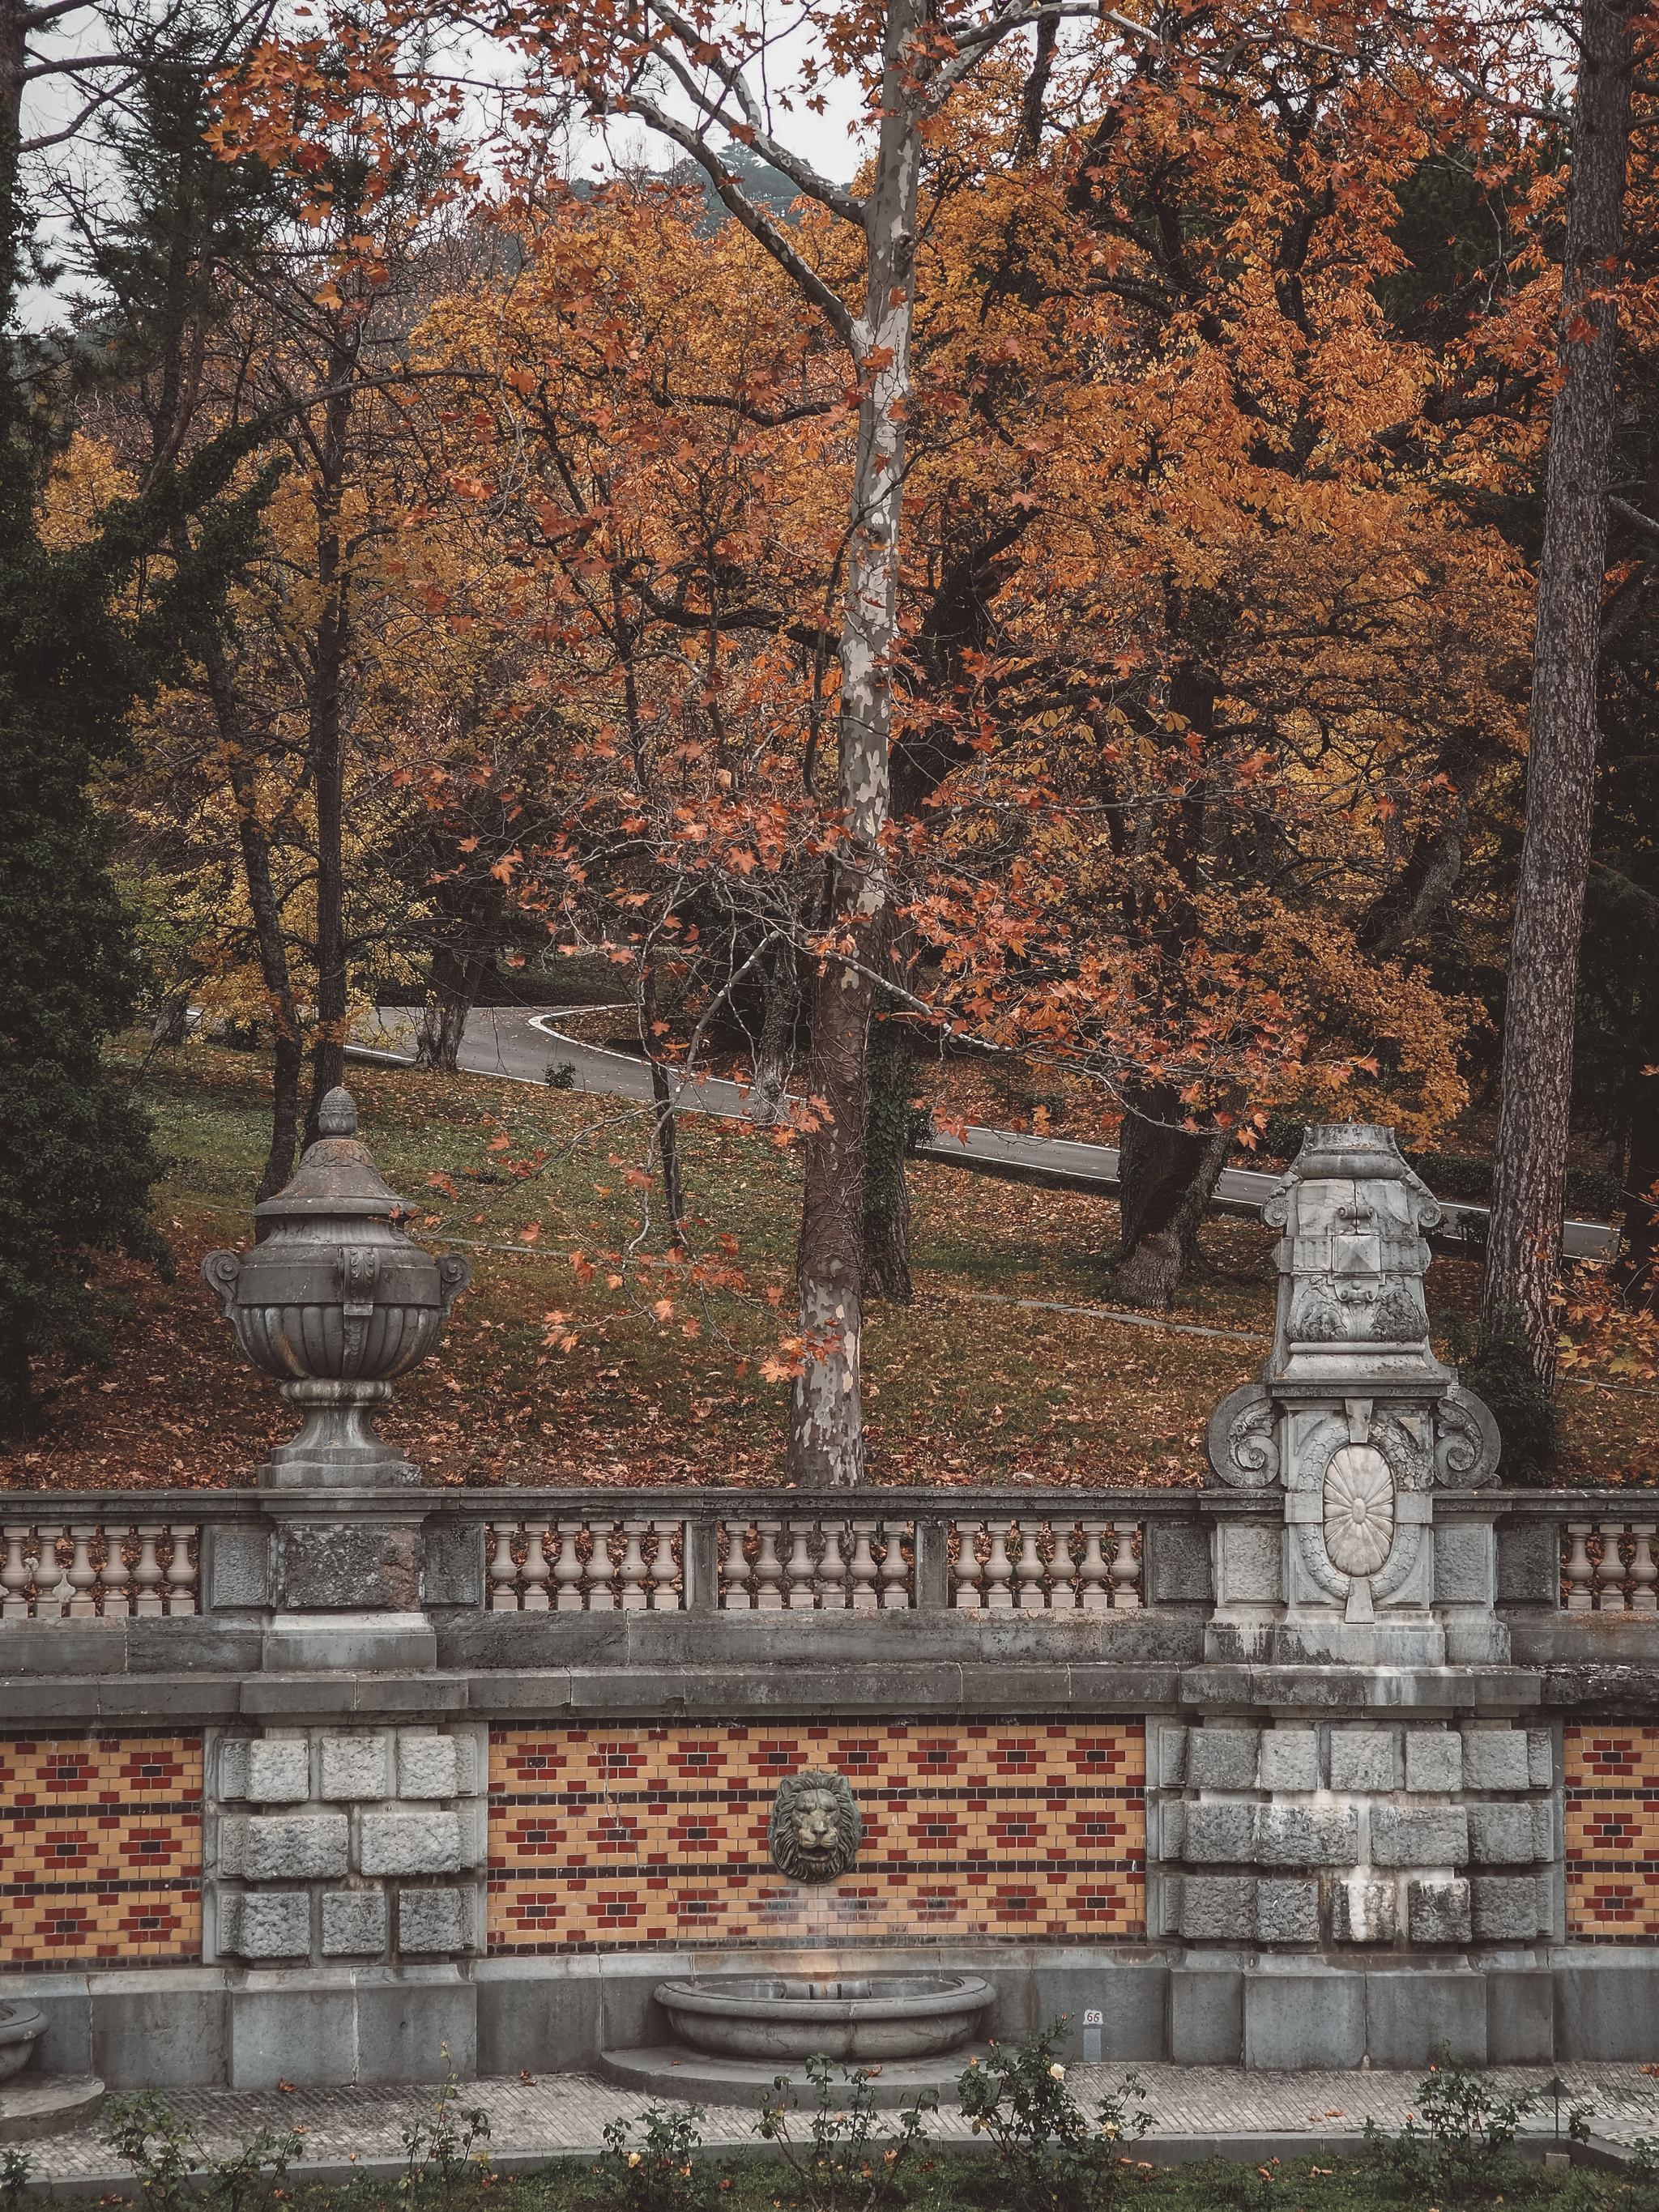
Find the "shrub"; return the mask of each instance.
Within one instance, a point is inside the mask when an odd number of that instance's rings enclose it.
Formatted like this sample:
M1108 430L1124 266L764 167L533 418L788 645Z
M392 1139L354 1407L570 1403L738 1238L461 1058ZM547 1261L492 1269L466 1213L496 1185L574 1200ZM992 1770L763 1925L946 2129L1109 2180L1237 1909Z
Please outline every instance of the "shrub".
M255 2196L285 2181L289 2163L304 2156L301 2131L258 2130L227 2155L214 2156L201 2142L191 2124L176 2112L155 2090L110 2098L103 2108L100 2139L132 2170L142 2202L154 2212L176 2212L204 2198L226 2212L241 2212ZM191 2185L196 2176L206 2176L206 2187Z
M546 1087L558 1091L571 1091L575 1087L577 1074L575 1064L568 1060L556 1063L550 1062L547 1066L544 1078Z
M459 2103L459 2084L447 2043L441 2047L447 2071L429 2120L419 2116L399 2131L405 2153L405 2172L398 2185L412 2203L434 2166L447 2207L458 2181L476 2168L480 2178L488 2174L492 2157L488 2148L491 2130L488 2112L482 2106L463 2107Z
M1143 2136L1152 2124L1140 2081L1131 2073L1099 2101L1091 2119L1066 2086L1066 2069L1054 2055L1066 2026L1063 2015L1013 2050L996 2045L985 2065L971 2061L957 2084L961 2108L975 2134L988 2133L1002 2160L1004 2175L1018 2212L1083 2212L1083 2207L1110 2207L1132 2163L1124 2154L1124 2146Z
M787 2076L775 2077L774 2096L764 2103L756 2132L775 2143L792 2170L811 2212L870 2212L890 2193L914 2151L926 2144L921 2112L937 2109L937 2095L919 2091L915 2103L901 2108L896 2131L888 2137L876 2137L876 2113L869 2073L862 2068L834 2067L840 2086L833 2083L831 2062L820 2054L807 2062L805 2069L817 2100L806 2117L810 2144L796 2145L790 2138L790 2116L799 2110L799 2097Z
M708 2199L710 2176L694 2157L702 2142L700 2124L707 2115L701 2106L668 2114L653 2105L629 2120L616 2119L607 2123L603 2130L605 2150L600 2172L609 2192L633 2212L693 2212ZM642 2130L643 2142L636 2145L629 2138L635 2127Z
M1408 2115L1406 2128L1398 2137L1388 2138L1368 2118L1364 2137L1376 2161L1429 2190L1436 2197L1468 2199L1486 2194L1492 2189L1495 2169L1511 2147L1522 2120L1536 2110L1542 2091L1528 2090L1514 2098L1501 2095L1484 2072L1455 2059L1441 2045L1428 2075L1418 2086L1416 2112ZM1589 2107L1572 2105L1567 2115L1568 2135L1576 2141L1587 2138Z

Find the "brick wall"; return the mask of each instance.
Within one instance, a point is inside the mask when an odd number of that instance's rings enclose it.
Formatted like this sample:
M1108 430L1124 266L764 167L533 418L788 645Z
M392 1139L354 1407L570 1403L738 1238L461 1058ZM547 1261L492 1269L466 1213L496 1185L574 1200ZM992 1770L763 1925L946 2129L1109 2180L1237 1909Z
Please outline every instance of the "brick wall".
M112 1738L0 1738L0 1954L9 1966L53 1968L89 1964L195 1960L200 1956L203 1757L201 1736L157 1734Z
M929 1934L1033 1939L1139 1938L1145 1932L1145 1729L1138 1721L992 1721L982 1723L582 1729L520 1728L491 1732L488 1944L492 1953L848 1939L914 1939ZM769 1862L766 1832L778 1780L807 1765L846 1775L861 1809L865 1838L854 1870L821 1889L786 1882Z
M1659 1729L1615 1723L1567 1727L1565 1740L1567 1924L1570 1938L1601 1942L1638 1942L1659 1938Z

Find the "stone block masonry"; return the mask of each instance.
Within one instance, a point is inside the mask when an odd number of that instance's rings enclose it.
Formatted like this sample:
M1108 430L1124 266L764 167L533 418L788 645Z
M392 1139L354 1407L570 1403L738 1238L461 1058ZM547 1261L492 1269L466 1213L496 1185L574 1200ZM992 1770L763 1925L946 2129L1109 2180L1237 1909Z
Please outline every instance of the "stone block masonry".
M267 1737L223 1736L216 1742L219 1798L210 1809L212 1866L217 1889L211 1953L252 1964L353 1962L391 1966L402 1958L462 1958L481 1947L487 1812L482 1784L487 1747L483 1729L302 1728L274 1724Z
M1439 1947L1526 1942L1559 1932L1561 1838L1550 1734L1516 1725L1381 1725L1355 1717L1251 1730L1227 1719L1163 1732L1152 1832L1158 1844L1159 1910L1154 1931L1199 1947L1249 1944L1340 1954L1350 1947L1392 1954Z
M812 1943L861 1937L1136 1938L1145 1935L1145 1729L1138 1721L896 1724L501 1729L491 1737L488 1942L492 1954L711 1942ZM783 1776L810 1765L846 1775L864 1818L864 1842L853 1875L815 1890L785 1882L770 1863L766 1837L772 1797Z

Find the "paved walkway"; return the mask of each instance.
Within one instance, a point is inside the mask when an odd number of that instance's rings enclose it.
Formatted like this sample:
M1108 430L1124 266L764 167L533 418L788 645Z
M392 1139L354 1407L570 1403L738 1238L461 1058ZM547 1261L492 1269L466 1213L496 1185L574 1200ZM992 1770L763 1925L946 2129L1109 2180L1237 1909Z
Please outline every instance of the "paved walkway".
M1155 2151L1158 2137L1264 2135L1304 2139L1309 2154L1353 2148L1368 2116L1389 2130L1400 2128L1414 2103L1422 2073L1329 2071L1276 2075L1156 2063L1137 2066L1156 2125L1147 2144ZM258 2093L191 2089L167 2092L167 2102L191 2122L206 2147L222 2153L258 2129L305 2130L305 2155L298 2177L328 2181L356 2172L386 2174L404 2164L401 2131L413 2118L430 2116L434 2088L394 2087ZM498 2160L518 2167L563 2155L596 2155L606 2122L638 2113L645 2100L584 2075L547 2075L534 2080L489 2079L462 2085L461 2104L483 2106L491 2118L490 2148ZM1560 2069L1571 2100L1590 2104L1595 2136L1612 2145L1659 2133L1659 2080L1632 2065L1586 2064ZM94 2121L75 2132L28 2145L36 2179L82 2191L95 2182L111 2194L128 2176L114 2164ZM702 2128L706 2143L745 2145L754 2141L753 2112L734 2106L709 2109ZM1126 2068L1077 2064L1068 2072L1069 2085L1085 2108L1119 2081ZM1487 2077L1505 2095L1545 2086L1553 2069L1500 2067ZM968 2124L949 2107L927 2121L928 2136L944 2144L969 2141ZM1534 2126L1550 2131L1553 2112L1547 2100Z
M652 1097L650 1073L642 1060L568 1038L559 1026L561 1016L605 1010L483 1008L469 1014L459 1060L465 1071L542 1085L550 1066L568 1062L574 1070L576 1089L646 1102ZM1108 1194L1117 1190L1117 1148L972 1125L960 1137L940 1135L918 1147L918 1156L942 1164L1011 1179ZM743 1092L729 1080L676 1079L676 1107L734 1119L743 1115ZM1278 1180L1277 1173L1230 1168L1220 1177L1215 1198L1224 1209L1254 1216ZM390 1045L392 1057L409 1058L416 1011L387 1008L380 1017L380 1029L362 1025L354 1039L359 1048ZM1564 1249L1568 1258L1596 1256L1611 1249L1612 1232L1603 1224L1569 1220L1565 1225ZM1484 1222L1486 1209L1445 1203L1449 1231L1461 1218Z

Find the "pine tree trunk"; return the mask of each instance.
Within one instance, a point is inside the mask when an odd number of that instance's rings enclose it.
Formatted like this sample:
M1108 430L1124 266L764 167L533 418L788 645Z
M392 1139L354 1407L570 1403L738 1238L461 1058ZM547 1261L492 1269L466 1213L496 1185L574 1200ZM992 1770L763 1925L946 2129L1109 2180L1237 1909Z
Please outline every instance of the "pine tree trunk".
M798 1249L798 1286L804 1354L792 1395L787 1461L789 1482L812 1489L858 1484L864 1472L861 1370L866 1052L875 969L885 943L889 894L881 840L890 816L890 749L906 407L909 392L916 210L922 141L911 102L912 40L921 26L917 0L888 0L876 172L865 208L867 278L865 313L854 329L854 353L863 385L851 509L847 590L841 630L837 797L842 821L840 847L830 860L830 935L811 983L811 1048L808 1087L829 1109L805 1138L803 1215ZM856 965L836 955L849 947Z
M1114 1276L1114 1292L1127 1303L1167 1312L1176 1290L1195 1259L1198 1237L1232 1141L1227 1133L1193 1133L1180 1128L1181 1106L1173 1090L1158 1089L1139 1095L1139 1111L1127 1108L1119 1136L1121 1240Z
M255 1206L282 1190L292 1174L299 1130L299 1093L302 1060L298 1012L295 999L280 906L270 871L270 842L259 817L253 761L233 675L216 639L204 648L204 666L238 817L239 838L258 953L273 1029L272 1131L267 1158L255 1190ZM269 1233L261 1224L255 1234Z
M320 1102L343 1080L348 1004L343 876L343 814L345 760L343 692L349 624L340 537L339 501L345 472L352 399L348 389L328 401L319 490L318 579L320 599L310 693L310 740L317 821L317 1020L313 1045L312 1095L307 1117L307 1143L315 1141ZM349 373L351 362L337 353L330 360L331 380L341 382Z
M1556 1370L1550 1298L1559 1264L1564 1204L1579 945L1589 861L1597 736L1595 703L1607 541L1609 459L1615 409L1616 301L1591 296L1618 284L1630 125L1631 15L1609 0L1584 0L1562 288L1561 386L1552 416L1535 636L1524 840L1509 960L1490 1234L1483 1293L1483 1322L1496 1327L1510 1310L1519 1316L1534 1373L1548 1385Z
M1644 1077L1638 1085L1636 1110L1632 1120L1626 1173L1626 1233L1617 1273L1628 1303L1645 1311L1659 1311L1659 1073Z

